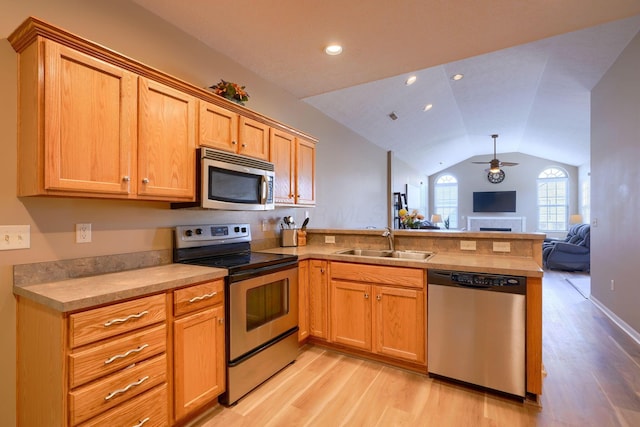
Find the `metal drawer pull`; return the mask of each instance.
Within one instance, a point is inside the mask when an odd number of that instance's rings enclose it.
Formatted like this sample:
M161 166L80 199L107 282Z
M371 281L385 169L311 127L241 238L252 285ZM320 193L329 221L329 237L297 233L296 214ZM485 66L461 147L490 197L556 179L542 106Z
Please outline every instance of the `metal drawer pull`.
M140 318L150 313L146 310L137 314L133 314L126 317L125 318L113 319L105 323L104 326L107 327L112 325L117 324L123 323L131 319L136 319Z
M134 353L137 353L141 351L149 346L149 344L143 344L137 348L129 350L122 354L115 355L106 360L105 360L104 364L106 365L111 363L116 360L122 358L124 358Z
M147 423L150 419L150 417L146 417L146 418L142 420L137 424L131 427L140 427Z
M104 400L107 401L118 395L126 392L133 387L140 385L151 377L147 376L146 376L135 382L130 384L123 388L112 392L107 395Z
M194 303L202 300L211 298L217 295L217 292L211 292L213 293L206 294L199 296L191 298L188 302L190 303Z

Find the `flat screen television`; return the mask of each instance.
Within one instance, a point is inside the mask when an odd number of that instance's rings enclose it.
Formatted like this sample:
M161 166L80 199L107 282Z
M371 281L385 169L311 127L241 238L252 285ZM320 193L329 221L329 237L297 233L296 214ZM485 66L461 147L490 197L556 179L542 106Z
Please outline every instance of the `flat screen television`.
M492 192L473 192L473 212L516 212L516 191L496 191Z

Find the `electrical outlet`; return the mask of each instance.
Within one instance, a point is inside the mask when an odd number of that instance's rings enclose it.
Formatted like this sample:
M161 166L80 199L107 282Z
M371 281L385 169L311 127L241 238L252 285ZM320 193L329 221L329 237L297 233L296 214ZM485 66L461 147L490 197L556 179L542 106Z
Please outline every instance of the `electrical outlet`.
M91 223L85 223L83 224L76 224L76 243L88 243L92 241L91 230Z
M30 225L6 225L4 226L0 226L0 250L4 250L25 249L30 248Z
M325 236L325 243L335 243L335 236Z
M462 240L461 242L460 240L460 249L463 250L471 250L475 251L476 249L476 241L466 241Z
M496 252L510 252L511 250L510 246L510 242L493 242L493 251Z

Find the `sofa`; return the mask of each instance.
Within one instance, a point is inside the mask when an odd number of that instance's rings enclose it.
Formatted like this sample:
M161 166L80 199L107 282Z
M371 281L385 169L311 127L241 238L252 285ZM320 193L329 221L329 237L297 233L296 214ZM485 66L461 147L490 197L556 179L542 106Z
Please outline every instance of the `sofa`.
M543 262L544 268L556 270L571 271L590 271L590 224L575 224L570 228L566 238L562 240L550 239L546 239L543 243Z

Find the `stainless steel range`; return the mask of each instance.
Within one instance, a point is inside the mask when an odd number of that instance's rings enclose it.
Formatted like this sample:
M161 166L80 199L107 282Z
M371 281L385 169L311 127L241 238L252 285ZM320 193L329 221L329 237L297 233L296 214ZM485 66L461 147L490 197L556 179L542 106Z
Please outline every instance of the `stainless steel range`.
M177 226L174 235L174 262L208 266L228 269L225 288L226 334L226 392L218 398L221 403L228 405L232 404L277 372L296 359L298 348L297 334L298 328L298 279L297 256L254 252L250 251L251 233L249 224L214 224L210 225Z

